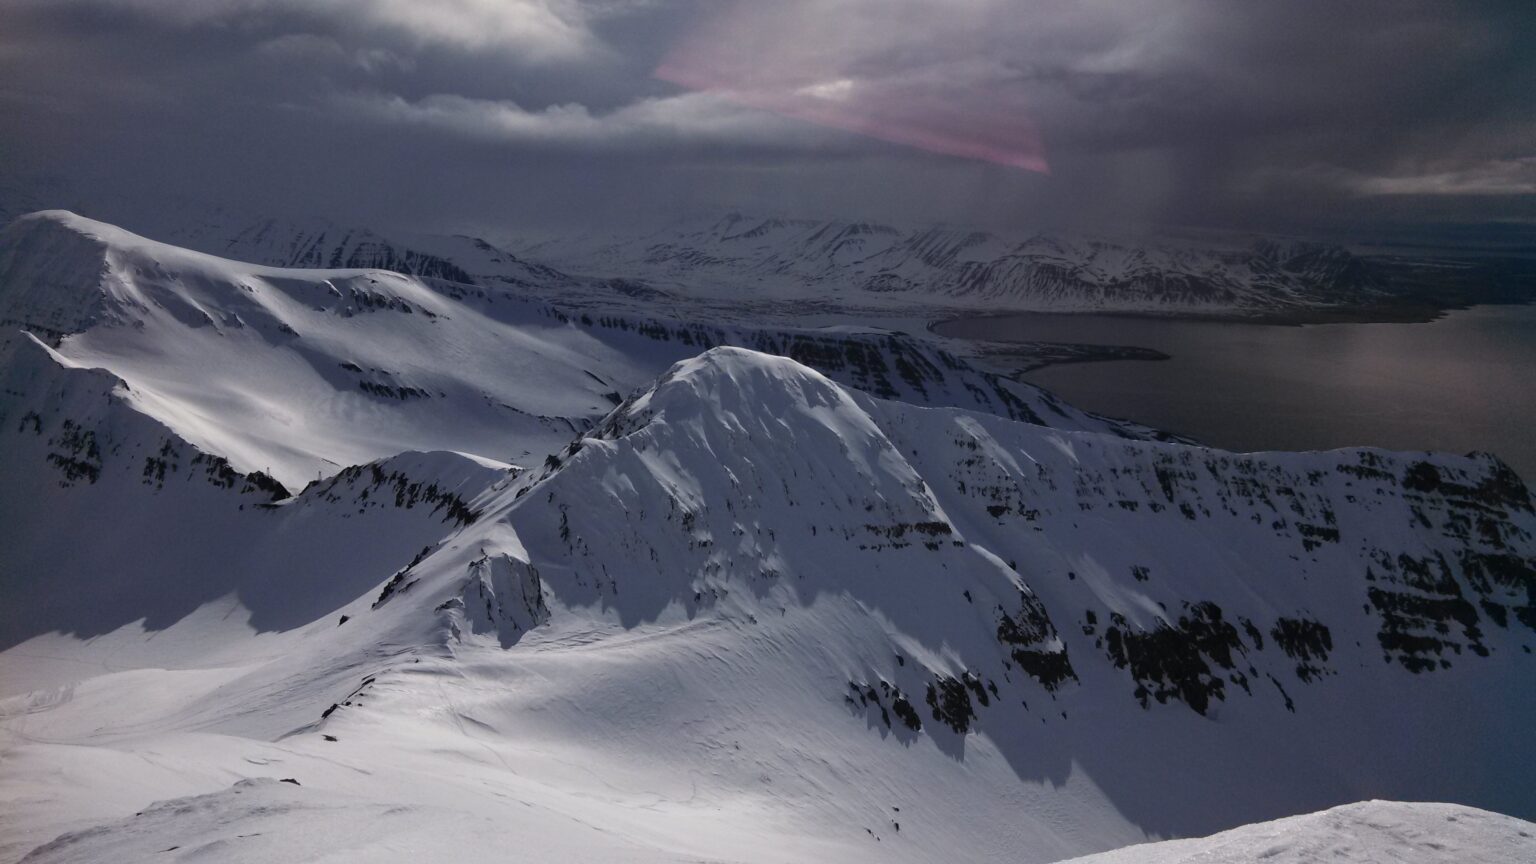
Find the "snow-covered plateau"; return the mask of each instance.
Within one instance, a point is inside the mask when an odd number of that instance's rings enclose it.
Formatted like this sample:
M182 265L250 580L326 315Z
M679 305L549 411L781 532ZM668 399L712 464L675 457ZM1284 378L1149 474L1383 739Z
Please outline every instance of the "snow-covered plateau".
M57 210L19 218L0 237L0 861L415 861L478 857L538 861L1052 861L1110 850L1100 861L1530 861L1536 853L1536 737L1536 515L1527 485L1494 457L1356 450L1229 454L1075 410L1039 390L991 375L918 339L866 328L765 329L550 302L507 283L371 269L288 269L216 259Z

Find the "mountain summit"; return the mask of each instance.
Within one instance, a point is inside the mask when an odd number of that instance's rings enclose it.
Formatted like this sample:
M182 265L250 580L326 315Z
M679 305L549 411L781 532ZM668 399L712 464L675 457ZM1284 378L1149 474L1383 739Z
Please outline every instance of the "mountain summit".
M188 851L239 861L330 852L377 861L519 849L532 858L622 860L1053 860L1160 837L1198 835L1365 798L1444 799L1530 816L1531 645L1536 641L1536 515L1527 486L1496 458L1373 450L1237 454L1167 440L1062 407L867 332L814 334L830 372L748 348L699 346L556 317L504 298L452 298L453 287L369 271L282 271L192 255L51 214L13 224L0 248L0 296L13 327L0 400L0 517L12 530L0 552L0 709L5 719L3 853L43 861L96 860L105 849ZM533 400L584 400L609 381L647 376L534 460L501 459L523 425L498 438L484 387ZM893 377L886 399L836 379L875 380L871 357L895 367L925 356L937 372ZM303 456L270 473L252 469L249 444L272 440ZM426 397L385 397L355 384L381 369ZM320 453L341 461L354 448L370 457L306 479ZM62 263L53 271L29 257L41 246ZM134 777L111 788L70 777Z

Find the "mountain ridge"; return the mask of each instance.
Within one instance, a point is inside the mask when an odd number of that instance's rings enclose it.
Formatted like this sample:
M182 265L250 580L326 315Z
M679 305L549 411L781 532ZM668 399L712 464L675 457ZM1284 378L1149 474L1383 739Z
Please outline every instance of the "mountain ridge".
M887 314L932 315L971 312L1090 312L1289 320L1334 316L1367 320L1423 317L1436 309L1476 302L1521 302L1530 298L1530 265L1514 261L1483 263L1358 254L1343 245L1286 237L1231 235L1121 239L1041 233L1011 237L964 226L899 227L854 221L779 218L731 214L687 220L647 234L533 242L518 248L572 273L639 280L659 292L723 310L732 302L751 304L759 314L791 314L795 303Z
M344 467L412 448L470 451L504 462L535 461L559 448L670 363L710 345L736 342L799 356L853 383L892 396L977 407L1048 422L1148 436L1152 430L1080 413L1039 389L1003 379L911 338L881 331L727 328L688 321L568 312L502 292L372 270L297 270L240 263L163 244L60 210L21 218L0 232L0 279L4 284L0 353L13 349L23 329L40 335L72 362L108 368L129 384L128 399L205 449L228 457L244 471L264 470L294 488Z
M0 850L37 861L92 860L105 848L185 851L242 860L338 848L379 861L516 848L532 857L625 860L1052 860L1159 837L1199 834L1368 797L1443 797L1524 815L1536 813L1522 770L1536 754L1525 730L1536 711L1528 680L1536 628L1536 516L1527 487L1495 458L1353 449L1317 453L1228 454L1101 421L1020 391L1027 412L969 392L988 380L860 330L754 336L842 359L827 372L744 347L702 344L686 326L654 339L616 311L593 319L485 312L502 303L375 271L264 271L209 258L189 269L152 247L116 260L118 311L149 328L197 374L283 352L282 321L329 363L358 349L349 322L381 322L395 340L485 318L488 341L510 320L549 339L618 340L539 356L576 359L559 377L601 397L617 379L641 381L522 467L444 432L315 479L291 469L270 486L143 409L158 379L136 370L139 328L56 316L57 338L20 335L7 343L0 401L0 510L19 535L0 549L0 577L18 615L0 617L0 747L7 753ZM102 272L90 260L56 274L88 285L0 279L0 300L98 291ZM302 403L253 377L241 386L297 413ZM69 782L68 776L139 777L113 790ZM442 374L463 355L421 354L421 367ZM0 278L19 266L0 242ZM897 361L934 366L909 381ZM236 310L212 296L255 297ZM886 373L855 375L878 355ZM611 368L586 363L613 349Z

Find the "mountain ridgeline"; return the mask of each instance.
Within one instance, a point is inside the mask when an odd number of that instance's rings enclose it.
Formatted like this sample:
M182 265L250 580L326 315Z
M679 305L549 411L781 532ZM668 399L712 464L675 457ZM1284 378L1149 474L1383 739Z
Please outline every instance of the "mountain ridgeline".
M0 522L10 529L0 551L0 704L11 762L0 852L40 862L96 859L104 849L201 850L256 860L283 837L389 860L517 847L546 860L1055 860L1156 837L1205 833L1370 797L1448 800L1531 817L1536 629L1536 513L1528 486L1494 456L1352 450L1229 454L1079 411L1038 390L993 376L916 338L861 327L783 328L633 315L633 308L551 304L503 282L366 269L292 270L194 254L67 213L26 216L0 233ZM67 778L123 770L140 764L153 792L102 796Z
M1528 259L1359 255L1340 245L1287 238L1218 236L1121 240L1045 233L1015 237L956 227L901 228L873 223L767 218L729 214L630 238L584 238L532 244L526 254L548 259L567 271L637 278L657 292L704 303L738 302L781 313L792 300L822 308L971 311L1125 312L1259 318L1421 317L1443 307L1479 302L1521 302L1531 299L1536 270Z
M847 383L887 397L972 408L1036 422L1143 437L1152 431L1077 411L1037 388L1004 379L911 337L870 329L769 329L563 309L524 297L502 284L488 287L374 270L295 270L242 264L149 241L105 224L58 212L20 218L0 234L0 281L6 286L0 353L34 337L51 345L72 364L108 370L124 380L128 399L205 449L224 455L245 471L263 470L292 486L404 450L456 449L506 461L536 461L600 419L619 401L677 360L714 346L735 344L796 357Z
M474 236L388 233L316 219L287 220L191 209L191 214L166 226L163 214L145 220L160 238L221 257L286 268L375 268L449 285L474 285L558 304L648 317L658 305L690 308L710 319L755 323L854 310L891 314L1108 311L1279 320L1420 320L1446 309L1481 303L1529 302L1536 294L1536 262L1527 255L1376 249L1357 251L1340 244L1288 237L1200 232L1120 237L1041 232L1010 235L958 226L898 226L869 222L765 217L732 213L678 222L648 233L579 235L534 242L514 238L494 243Z

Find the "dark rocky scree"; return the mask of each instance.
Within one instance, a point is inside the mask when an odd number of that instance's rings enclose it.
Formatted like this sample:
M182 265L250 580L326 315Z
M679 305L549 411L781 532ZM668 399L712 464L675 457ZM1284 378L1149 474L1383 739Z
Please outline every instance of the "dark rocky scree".
M869 524L864 525L865 531L875 536L889 539L890 543L865 544L861 543L858 548L862 550L903 549L912 544L903 538L913 535L920 539L925 547L932 551L938 550L942 545L940 538L949 538L953 533L952 526L938 520L913 523L894 523L885 525ZM954 540L953 545L963 545L962 541Z
M412 509L419 506L430 508L431 513L443 512L443 521L459 526L471 525L481 515L456 493L439 487L436 483L414 480L398 469L386 471L379 462L345 468L333 477L312 483L304 491L306 495L319 495L327 503L356 502L359 514L372 507L389 506L402 509Z
M1077 681L1066 651L1042 604L1033 595L1020 591L1020 610L1011 615L999 604L997 638L1014 664L1052 694L1068 680ZM958 677L935 673L926 684L924 700L933 720L959 734L967 733L977 722L980 711L1003 701L998 683L967 668ZM882 723L890 729L893 716L911 732L921 732L922 721L911 701L898 687L880 679L878 690L872 685L849 681L850 694L844 698L852 706L878 712ZM898 657L899 665L906 666L905 660ZM1013 667L1005 661L1005 670Z
M1477 476L1427 463L1405 463L1365 450L1334 470L1348 477L1346 499L1395 497L1400 485L1419 532L1451 550L1419 556L1376 550L1362 586L1368 610L1380 616L1379 640L1387 659L1415 672L1449 668L1455 655L1488 656L1482 615L1499 628L1518 624L1536 630L1536 562L1515 552L1531 542L1512 514L1530 511L1529 493L1514 474L1491 458ZM1282 681L1247 660L1270 644L1292 661L1296 680L1306 684L1336 673L1328 664L1336 644L1327 624L1306 615L1279 616L1266 631L1247 618L1230 619L1214 602L1185 601L1182 613L1145 631L1133 627L1119 614L1109 613L1109 626L1099 632L1100 613L1088 609L1082 629L1116 668L1126 671L1135 683L1133 695L1144 707L1175 700L1204 716L1236 686L1251 695L1254 676L1269 677L1289 711L1297 708ZM1232 516L1264 525L1279 536L1295 537L1302 554L1344 542L1330 494L1322 491L1328 472L1314 469L1299 475L1240 456L1180 451L1156 455L1151 463L1074 472L1072 499L1080 512L1107 506L1130 512L1169 510L1190 521ZM975 443L957 434L956 490L989 502L984 509L993 520L1035 522L1042 516L1040 497L1025 506L1029 486L997 468ZM974 672L959 677L937 675L927 693L935 718L959 732L974 727L984 713ZM1051 665L1015 650L1012 659L1050 690L1073 676L1065 653L1047 655ZM1025 626L1031 605L1026 599L1019 618L1003 616L997 636L1003 645L1041 641L1042 629ZM1130 578L1142 583L1154 578L1150 567L1133 563ZM1034 481L1053 491L1058 482L1042 469Z
M340 367L359 376L358 386L362 391L378 397L403 401L414 399L432 399L432 393L424 389L399 383L393 374L383 370L371 369L366 372L362 367L350 362L341 362ZM371 375L373 380L363 375Z
M376 610L396 596L406 592L415 585L417 580L411 578L414 569L432 553L432 547L426 546L421 549L406 566L394 573L370 608Z
M1006 647L1013 662L1049 691L1055 691L1067 680L1077 680L1066 650L1039 599L1020 590L1020 611L1011 617L1002 606L998 605L999 621L996 634L999 642Z
M351 302L340 310L341 317L350 317L356 314L380 311L392 311L405 314L421 314L429 318L436 318L436 314L427 309L415 306L401 298L388 294L363 288L355 284L347 286L347 299Z
M364 678L359 685L340 701L332 704L322 712L320 718L322 722L328 719L340 709L352 707L363 704L368 691L376 681L376 676L371 675ZM334 737L326 736L327 740L334 741Z
M371 381L359 381L359 388L365 392L379 397L404 401L415 399L427 399L432 398L428 391L418 388L402 385L379 384Z
M1378 640L1385 659L1417 673L1452 667L1452 657L1463 655L1487 656L1490 650L1484 641L1483 615L1498 628L1513 624L1536 630L1536 561L1515 551L1530 546L1531 538L1511 516L1533 512L1528 490L1510 468L1485 455L1488 471L1478 478L1466 477L1424 461L1413 463L1402 473L1401 490L1419 530L1446 539L1456 552L1413 555L1375 550L1366 571L1368 610L1380 616Z
M61 425L60 432L49 440L49 444L57 449L47 455L48 462L58 468L63 476L60 486L69 486L83 479L90 483L96 483L101 473L101 452L96 440L95 432L81 427L72 420L65 418ZM38 415L32 413L33 422L38 423Z
M1270 632L1276 645L1288 656L1297 659L1296 676L1304 682L1309 682L1326 673L1325 669L1311 661L1325 662L1333 648L1333 641L1329 628L1316 621L1306 619L1280 617ZM1262 643L1257 645L1262 650Z
M280 483L263 472L253 472L249 474L241 474L230 466L227 460L198 451L191 460L192 467L200 466L209 482L231 489L239 488L241 494L252 492L264 494L273 502L289 498L290 494Z
M180 439L166 436L160 439L159 446L144 457L139 475L144 484L161 491L168 479L184 471L188 479L200 478L208 484L244 495L255 495L265 504L290 498L290 492L273 478L261 471L243 474L232 467L226 459L197 450ZM102 427L87 427L83 421L63 417L58 420L57 431L47 437L45 461L59 470L61 487L98 483L109 460L125 465L132 458L129 453L143 452L147 448L131 441L119 441ZM19 435L43 436L52 424L36 411L26 411L14 431Z
M977 717L976 707L972 702L972 696L982 708L991 706L992 698L999 694L995 683L989 682L984 686L978 676L969 671L964 671L959 678L941 675L928 684L925 699L935 721L942 723L958 734L966 734Z
M1491 457L1482 457L1487 471L1474 478L1422 461L1404 465L1384 454L1360 450L1353 463L1335 465L1333 473L1347 477L1344 498L1352 504L1400 496L1408 503L1415 531L1451 551L1418 556L1375 550L1365 574L1367 607L1381 616L1379 639L1386 657L1416 671L1449 667L1451 657L1462 653L1485 654L1479 609L1496 624L1513 620L1536 630L1536 561L1515 551L1531 546L1531 537L1511 516L1532 511L1528 491L1515 474ZM1230 516L1266 526L1278 536L1294 538L1303 554L1342 543L1337 514L1324 486L1329 473L1316 468L1300 475L1251 457L1185 449L1153 455L1150 466L1140 457L1106 469L1075 470L1070 478L1077 510L1172 511L1191 521ZM1035 522L1042 516L1039 503L1025 503L1026 488L992 462L972 440L958 434L954 440L959 457L951 471L958 491L987 500L986 511L994 520ZM1045 490L1055 490L1061 482L1042 469L1034 480ZM1134 567L1133 578L1150 578L1150 571Z
M919 732L922 728L922 721L916 709L906 695L897 687L880 678L877 688L869 684L850 681L848 685L850 693L844 699L850 707L863 710L877 711L881 721L887 729L893 728L893 720L912 732Z
M1137 685L1132 694L1145 709L1152 699L1163 705L1171 698L1182 702L1198 713L1207 714L1212 700L1226 700L1228 682L1252 696L1250 680L1260 672L1248 659L1250 653L1266 649L1263 634L1253 621L1240 617L1241 635L1216 604L1206 601L1185 605L1185 612L1174 623L1160 622L1150 630L1137 630L1119 613L1110 613L1109 624L1100 635L1094 610L1087 610L1082 633L1093 637L1115 668L1127 670ZM1296 662L1295 675L1306 684L1334 671L1324 665L1334 647L1331 632L1322 622L1306 618L1281 616L1270 631L1273 645ZM1271 678L1284 695L1284 689L1278 680ZM1295 710L1286 695L1287 707Z
M457 265L447 259L409 249L398 249L386 243L371 241L354 245L349 255L343 258L341 251L346 244L337 245L329 262L324 266L328 269L377 269L393 271L422 278L464 283L474 283L473 277Z
M502 648L511 648L529 631L548 621L550 616L543 590L543 583L536 568L504 555L494 556L485 555L469 564L469 576L458 596L438 605L436 612L462 611L462 622L473 631L496 634ZM457 622L450 618L450 627L455 639L463 636Z
M1112 613L1103 637L1106 654L1116 668L1128 670L1137 684L1133 694L1144 708L1149 706L1149 697L1163 704L1170 698L1178 698L1198 713L1206 714L1211 698L1225 699L1225 681L1220 674L1212 671L1212 666L1227 671L1235 670L1234 652L1242 653L1245 649L1235 627L1223 618L1222 610L1213 603L1201 602L1189 606L1173 625L1165 623L1149 631L1137 631L1118 613ZM1247 686L1240 673L1235 673L1234 682Z

